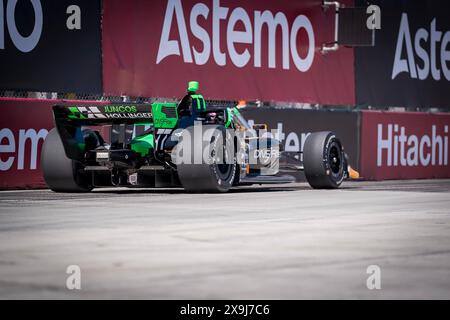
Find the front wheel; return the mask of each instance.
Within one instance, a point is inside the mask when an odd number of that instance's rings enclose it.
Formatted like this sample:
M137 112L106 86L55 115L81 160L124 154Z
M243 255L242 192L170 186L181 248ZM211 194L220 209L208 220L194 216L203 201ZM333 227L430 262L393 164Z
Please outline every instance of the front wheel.
M345 156L341 142L333 132L317 132L315 133L311 133L306 139L303 150L303 161L305 177L310 185L316 189L334 189L339 187L345 178Z

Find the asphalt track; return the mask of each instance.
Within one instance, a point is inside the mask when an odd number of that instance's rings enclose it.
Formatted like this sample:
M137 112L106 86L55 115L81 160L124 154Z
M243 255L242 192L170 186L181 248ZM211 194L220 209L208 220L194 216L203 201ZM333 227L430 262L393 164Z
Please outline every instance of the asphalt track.
M312 190L305 184L265 188L239 188L227 194L187 194L180 190L156 190L118 189L99 190L89 194L56 194L47 190L0 192L0 298L65 299L141 298L146 299L370 299L450 299L450 179L396 182L346 182L343 189L330 191ZM66 267L77 264L81 269L81 290L67 290L66 285ZM381 289L369 290L366 285L368 265L378 265L381 272Z

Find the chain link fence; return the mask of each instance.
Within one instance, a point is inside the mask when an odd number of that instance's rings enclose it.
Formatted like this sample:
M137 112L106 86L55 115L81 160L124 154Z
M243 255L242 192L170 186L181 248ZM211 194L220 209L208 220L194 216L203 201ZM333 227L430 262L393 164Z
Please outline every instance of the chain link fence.
M151 98L141 97L119 96L106 96L98 94L89 94L67 93L45 92L23 91L16 91L0 90L0 97L19 98L23 98L64 100L79 100L100 101L123 102L131 102L138 103L153 102L157 99Z
M378 110L402 112L450 112L450 106L446 107L394 107L379 107L367 105L343 106L314 104L294 102L273 102L255 100L253 101L233 101L211 100L207 100L207 104L217 106L244 105L248 106L265 108L286 109L284 108L300 109L348 111L355 110ZM164 102L178 102L181 98L182 92L179 98L159 98L145 97L123 96L108 96L97 94L60 93L52 92L17 91L4 90L0 90L0 97L15 98L49 99L60 100L72 100L109 101L113 103L143 103Z
M112 103L142 103L165 102L178 102L183 97L175 98L164 98L160 97L158 98L146 97L124 96L108 96L97 94L88 94L66 93L46 92L16 91L0 90L0 98L29 98L33 99L66 100L98 101L108 101ZM208 104L216 106L229 106L238 104L238 101L207 100Z

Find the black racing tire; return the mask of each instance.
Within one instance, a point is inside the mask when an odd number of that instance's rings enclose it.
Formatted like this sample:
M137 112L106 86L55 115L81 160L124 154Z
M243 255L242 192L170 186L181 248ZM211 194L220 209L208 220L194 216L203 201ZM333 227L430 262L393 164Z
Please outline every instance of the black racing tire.
M213 159L220 149L224 150L223 155L227 152L231 160L227 163L219 162L212 160L208 162L202 161L202 164L195 164L193 152L191 153L190 162L186 163L177 164L177 170L178 176L183 187L187 192L206 193L214 193L227 192L232 187L238 172L234 148L225 148L227 139L229 139L230 132L222 126L210 125L203 125L203 132L207 131L211 132L203 142L201 137L195 137L193 126L186 129L190 136L191 146L200 143L202 144L202 152L206 150L206 153ZM226 152L224 149L230 149Z
M341 142L333 132L321 132L311 133L306 139L303 150L303 161L304 171L306 179L313 189L336 189L341 185L345 177L345 156Z
M52 191L59 192L90 192L93 188L90 176L82 171L83 167L81 163L67 157L64 148L62 141L56 128L53 128L48 134L43 145L41 155L41 168L45 182ZM85 129L82 133L84 137L93 135Z

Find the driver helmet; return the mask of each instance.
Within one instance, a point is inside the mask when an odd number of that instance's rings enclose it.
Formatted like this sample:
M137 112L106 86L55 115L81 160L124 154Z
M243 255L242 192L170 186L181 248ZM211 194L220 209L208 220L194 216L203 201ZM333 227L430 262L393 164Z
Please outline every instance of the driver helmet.
M196 81L190 81L188 84L188 90L187 88L188 93L196 93L196 92L199 88L199 83Z

